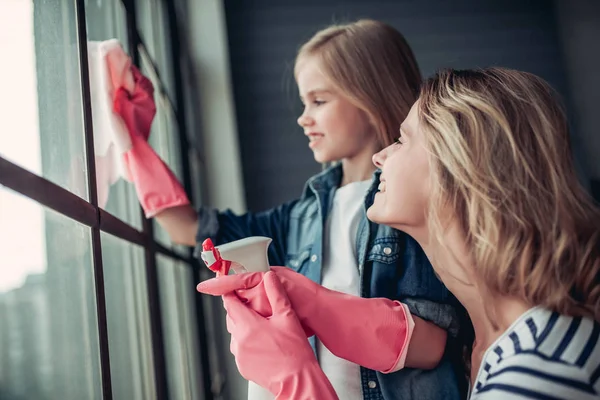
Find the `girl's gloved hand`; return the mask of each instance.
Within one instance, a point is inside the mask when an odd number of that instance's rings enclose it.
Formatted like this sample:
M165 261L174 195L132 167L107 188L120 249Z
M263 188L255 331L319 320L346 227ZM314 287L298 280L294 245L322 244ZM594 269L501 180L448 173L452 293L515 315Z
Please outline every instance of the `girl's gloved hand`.
M267 389L279 399L290 399L301 400L316 399L329 400L338 398L330 383L320 368L287 296L276 274L268 271L263 277L260 289L272 312L268 315L260 315L250 308L234 293L223 294L223 301L227 314L227 328L231 335L231 351L235 357L238 368L243 377L254 382Z
M135 86L133 92L129 93L123 86L117 89L114 95L113 106L115 112L122 117L130 136L126 138L119 138L123 161L126 171L127 179L134 183L139 202L144 210L146 217L151 218L161 211L168 208L190 204L183 188L168 166L164 163L147 142L152 122L156 113L156 108L153 97L154 90L151 82L138 71L136 67L132 65L131 70L134 78Z
M404 364L414 324L411 314L405 306L398 302L382 298L367 299L330 290L314 282L302 275L286 267L272 267L270 272L251 273L223 276L202 282L196 287L199 292L214 295L225 295L233 293L248 307L264 317L272 314L271 304L265 296L266 291L264 287L266 274L276 274L288 295L292 306L307 337L315 334L332 353L339 357L371 369L386 372L391 372L401 369Z
M132 138L140 138L146 142L149 137L152 122L156 113L156 107L153 96L154 90L153 86L150 80L143 75L134 65L130 66L135 86L133 93L129 93L125 87L120 87L114 92L113 107L114 111L123 119Z

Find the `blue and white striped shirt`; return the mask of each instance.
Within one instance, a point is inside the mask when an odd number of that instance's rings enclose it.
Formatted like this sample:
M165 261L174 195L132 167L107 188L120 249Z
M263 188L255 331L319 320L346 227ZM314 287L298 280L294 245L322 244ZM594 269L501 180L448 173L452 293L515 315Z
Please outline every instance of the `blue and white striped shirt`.
M523 314L485 353L472 391L471 400L521 399L576 400L600 399L600 346L599 342L600 324L589 318L574 318L558 314L537 306Z

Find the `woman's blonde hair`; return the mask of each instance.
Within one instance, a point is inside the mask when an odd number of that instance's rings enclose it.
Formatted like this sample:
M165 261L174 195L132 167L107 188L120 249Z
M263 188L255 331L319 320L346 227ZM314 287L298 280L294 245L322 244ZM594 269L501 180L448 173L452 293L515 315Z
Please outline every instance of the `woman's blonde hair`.
M333 85L356 106L367 114L375 128L382 147L389 145L398 137L400 125L416 100L421 82L421 76L414 54L402 34L392 27L382 22L371 20L360 20L353 23L331 26L318 32L298 50L294 70L296 77L300 63L309 58L318 60L321 71L332 81Z
M419 113L432 159L432 205L429 210L433 234L440 235L443 223L437 212L449 208L457 216L473 258L477 276L492 296L496 294L515 296L533 305L540 305L567 315L591 317L600 321L600 210L578 181L573 163L566 117L555 93L545 81L531 73L499 68L478 70L444 70L425 82L420 95Z

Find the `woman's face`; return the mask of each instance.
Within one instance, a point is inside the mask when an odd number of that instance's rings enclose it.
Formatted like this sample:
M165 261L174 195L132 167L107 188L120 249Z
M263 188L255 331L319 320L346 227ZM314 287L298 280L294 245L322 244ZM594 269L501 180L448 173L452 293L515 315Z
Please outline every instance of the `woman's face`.
M373 163L382 170L380 185L373 204L367 211L368 218L376 223L388 225L416 236L426 231L426 215L430 194L430 175L429 156L425 146L425 141L418 117L418 100L411 109L407 117L401 126L399 137L396 142L377 153L373 157Z

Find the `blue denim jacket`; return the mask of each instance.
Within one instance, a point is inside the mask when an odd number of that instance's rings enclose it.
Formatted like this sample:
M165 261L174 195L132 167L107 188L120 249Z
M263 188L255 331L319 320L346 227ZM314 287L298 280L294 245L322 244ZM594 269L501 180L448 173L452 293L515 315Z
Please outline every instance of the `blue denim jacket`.
M406 368L394 373L384 374L361 367L361 381L364 400L380 400L413 399L417 400L441 399L448 400L465 398L462 363L456 357L457 352L451 350L453 339L459 331L459 315L463 309L452 295L438 279L423 251L414 239L404 233L389 227L370 222L366 217L366 209L372 204L379 182L379 171L374 174L372 185L365 199L364 214L357 233L357 244L361 282L361 297L384 297L405 303L414 315L433 322L449 332L448 350L438 367L429 371ZM333 195L341 182L342 171L340 165L331 167L308 180L301 198L263 212L237 215L229 211L221 212L200 208L197 240L199 244L210 236L217 245L245 237L258 235L274 238L269 250L270 265L285 265L306 276L317 283L321 282L324 225L332 205ZM314 337L311 343L314 349Z

